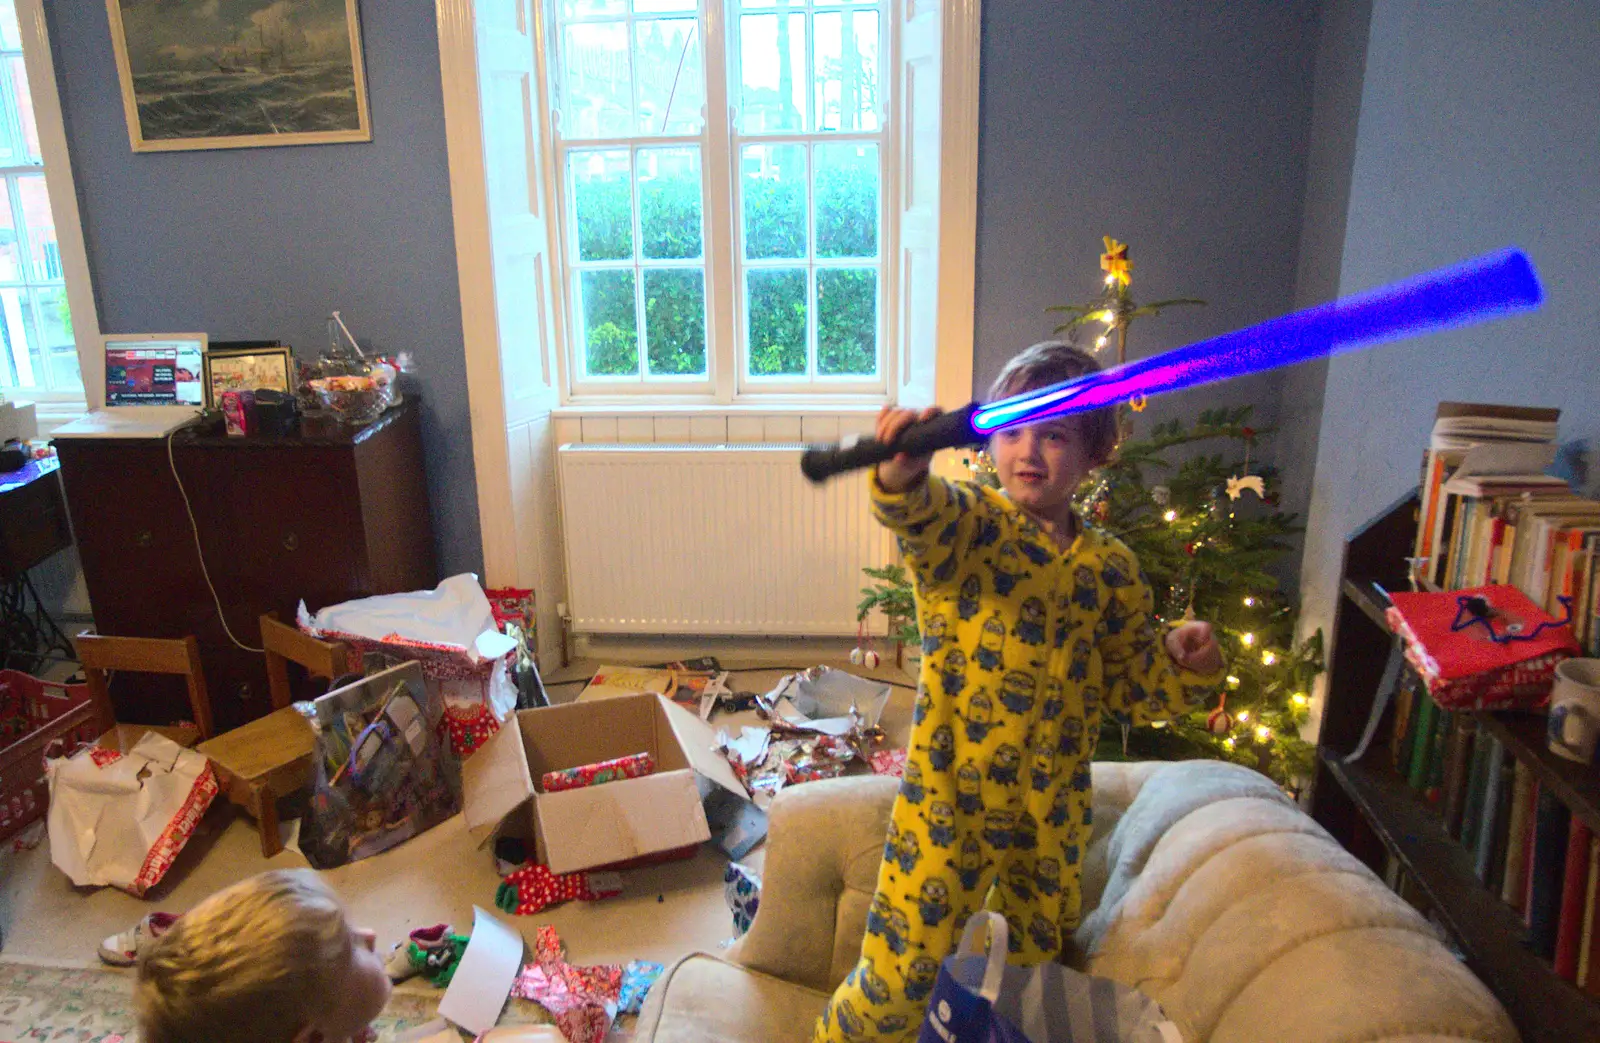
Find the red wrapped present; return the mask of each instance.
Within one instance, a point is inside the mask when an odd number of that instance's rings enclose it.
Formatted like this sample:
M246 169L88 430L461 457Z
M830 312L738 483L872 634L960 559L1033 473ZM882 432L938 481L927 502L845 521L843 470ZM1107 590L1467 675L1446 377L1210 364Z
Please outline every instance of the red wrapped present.
M542 786L545 794L580 788L617 780L643 777L653 773L655 766L654 758L649 752L637 754L546 773L542 778Z
M1512 585L1493 585L1446 592L1398 592L1391 595L1392 606L1385 615L1393 631L1404 639L1406 660L1415 668L1436 703L1447 710L1535 709L1548 702L1556 664L1579 651L1569 627L1546 613Z

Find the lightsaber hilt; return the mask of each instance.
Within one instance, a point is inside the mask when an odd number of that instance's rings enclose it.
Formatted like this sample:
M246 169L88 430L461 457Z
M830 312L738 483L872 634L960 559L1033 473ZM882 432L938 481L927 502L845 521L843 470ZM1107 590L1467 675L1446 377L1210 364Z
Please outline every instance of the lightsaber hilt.
M908 425L893 442L886 443L870 438L828 446L814 446L806 450L801 457L801 468L807 478L818 483L844 472L866 468L891 459L903 452L914 457L927 455L938 450L980 444L986 440L974 431L972 418L980 406L974 401L957 410Z

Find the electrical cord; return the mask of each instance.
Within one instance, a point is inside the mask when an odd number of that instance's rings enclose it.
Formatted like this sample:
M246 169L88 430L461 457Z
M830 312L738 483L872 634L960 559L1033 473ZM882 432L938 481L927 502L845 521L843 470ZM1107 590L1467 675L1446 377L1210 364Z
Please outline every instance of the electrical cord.
M168 433L166 440L170 469L183 501L193 537L202 575L213 598L219 620L228 638L239 648L252 653L264 653L264 649L247 645L236 637L228 624L219 595L210 576L206 563L196 520L189 497L176 467L173 443L176 434L185 424Z

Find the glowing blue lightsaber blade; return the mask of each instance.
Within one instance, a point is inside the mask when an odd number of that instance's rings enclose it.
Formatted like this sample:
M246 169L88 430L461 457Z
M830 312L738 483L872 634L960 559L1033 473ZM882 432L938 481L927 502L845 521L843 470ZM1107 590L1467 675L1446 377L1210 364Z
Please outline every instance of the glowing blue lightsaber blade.
M1092 410L1142 396L1160 394L1337 354L1366 346L1503 317L1537 307L1544 296L1531 262L1520 250L1507 249L1131 363L982 406L977 403L907 427L891 445L867 438L847 445L812 447L802 457L802 471L813 481L879 463L901 452L919 456L939 449L980 443L1004 428Z
M1140 396L1150 396L1323 357L1366 346L1496 318L1538 306L1543 293L1530 261L1520 250L1507 249L1373 290L1051 387L1023 394L978 409L972 420L973 431L983 437L1010 426L1092 410Z

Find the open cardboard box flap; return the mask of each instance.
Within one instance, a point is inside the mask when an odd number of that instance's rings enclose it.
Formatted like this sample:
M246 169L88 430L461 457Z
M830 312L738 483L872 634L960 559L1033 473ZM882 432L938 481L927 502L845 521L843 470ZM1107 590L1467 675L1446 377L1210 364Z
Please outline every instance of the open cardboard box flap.
M481 846L502 832L518 831L537 842L539 856L557 874L608 864L703 842L711 836L701 800L717 787L747 800L749 795L723 756L714 749L715 733L690 712L653 692L518 712L464 763L464 817L469 830ZM638 753L650 752L657 762L655 774L554 793L539 793L534 781L548 772Z

